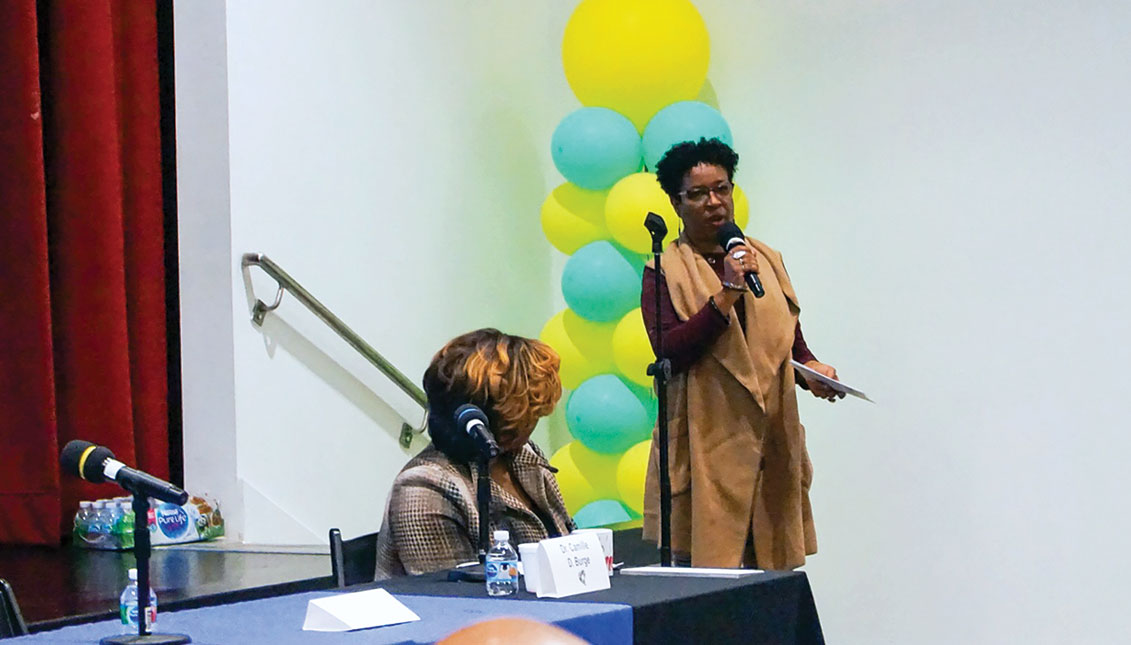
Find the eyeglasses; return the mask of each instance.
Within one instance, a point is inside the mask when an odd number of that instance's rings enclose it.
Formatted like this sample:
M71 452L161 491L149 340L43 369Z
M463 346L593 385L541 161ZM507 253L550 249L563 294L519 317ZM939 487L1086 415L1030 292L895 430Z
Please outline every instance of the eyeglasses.
M712 187L696 187L678 193L690 203L699 204L705 203L708 199L710 194L713 193L720 199L724 199L730 196L733 190L733 185L729 182L724 182Z

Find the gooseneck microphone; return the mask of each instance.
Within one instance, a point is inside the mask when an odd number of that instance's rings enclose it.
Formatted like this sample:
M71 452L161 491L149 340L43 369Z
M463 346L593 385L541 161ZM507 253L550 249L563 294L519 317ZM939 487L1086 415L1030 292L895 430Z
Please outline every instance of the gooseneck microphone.
M478 407L469 403L460 406L454 413L456 426L471 436L481 452L492 458L496 456L501 452L499 447L488 427L488 419L485 413Z
M177 486L141 471L130 468L114 458L114 454L107 448L83 440L71 440L62 450L60 460L63 468L66 472L78 475L89 482L100 483L109 480L115 481L125 489L135 494L154 498L177 505L182 505L188 501L188 494Z
M727 253L736 246L746 244L746 241L742 231L734 222L728 222L719 227L717 234L717 241ZM748 286L756 298L761 298L765 293L762 285L756 273L752 271L745 274L745 279Z

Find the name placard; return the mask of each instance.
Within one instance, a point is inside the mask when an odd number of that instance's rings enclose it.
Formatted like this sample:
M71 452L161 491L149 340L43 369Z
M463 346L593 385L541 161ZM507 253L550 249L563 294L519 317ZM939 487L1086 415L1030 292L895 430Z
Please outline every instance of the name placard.
M597 535L593 533L581 533L541 541L538 546L539 578L537 597L559 598L610 588L610 583L604 553Z
M336 595L309 600L303 630L328 632L347 631L416 621L420 621L420 617L385 590L380 588L364 591Z

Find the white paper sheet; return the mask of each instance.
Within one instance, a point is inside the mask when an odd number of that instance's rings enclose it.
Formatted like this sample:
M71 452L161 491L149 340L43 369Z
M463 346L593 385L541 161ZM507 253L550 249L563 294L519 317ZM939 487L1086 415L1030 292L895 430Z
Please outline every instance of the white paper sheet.
M679 567L662 567L658 565L650 565L643 567L637 567L622 569L620 575L627 575L656 576L663 577L699 577L722 578L737 578L764 573L764 570L750 569L711 568Z
M813 377L836 391L845 393L872 403L875 403L863 392L851 387L840 381L832 379L796 361L791 359L792 366L801 371L806 375Z
M334 595L309 601L303 627L304 631L324 631L329 632L348 631L418 621L420 617L383 589L374 589L365 591Z

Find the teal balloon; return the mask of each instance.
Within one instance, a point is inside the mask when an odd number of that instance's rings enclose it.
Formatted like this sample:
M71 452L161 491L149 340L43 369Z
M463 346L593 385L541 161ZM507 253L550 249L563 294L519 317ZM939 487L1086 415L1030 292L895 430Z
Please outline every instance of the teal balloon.
M573 517L575 525L579 528L596 528L627 521L634 519L622 502L610 499L605 499L591 502L580 509Z
M667 106L658 112L648 123L643 134L643 146L645 163L648 169L654 171L657 163L668 150L676 144L688 141L697 141L701 138L711 139L716 138L733 148L733 138L728 124L719 111L705 103L697 101L680 101Z
M552 135L551 146L552 159L559 172L569 181L583 188L591 190L603 190L609 188L621 178L639 171L642 166L642 151L641 138L632 122L617 112L607 108L597 107L583 107L567 115L559 124Z
M648 424L650 428L654 428L658 414L658 399L654 392L651 388L645 388L629 380L623 380L645 408L649 418Z
M646 406L623 379L613 374L603 374L588 379L580 384L571 394L566 404L566 421L572 436L593 451L606 454L618 454L651 436L654 419Z
M641 282L644 263L642 257L605 240L600 240L589 244L577 250L565 264L561 281L561 289L565 300L571 309L585 319L597 322L606 322L618 320L628 312L640 305Z

